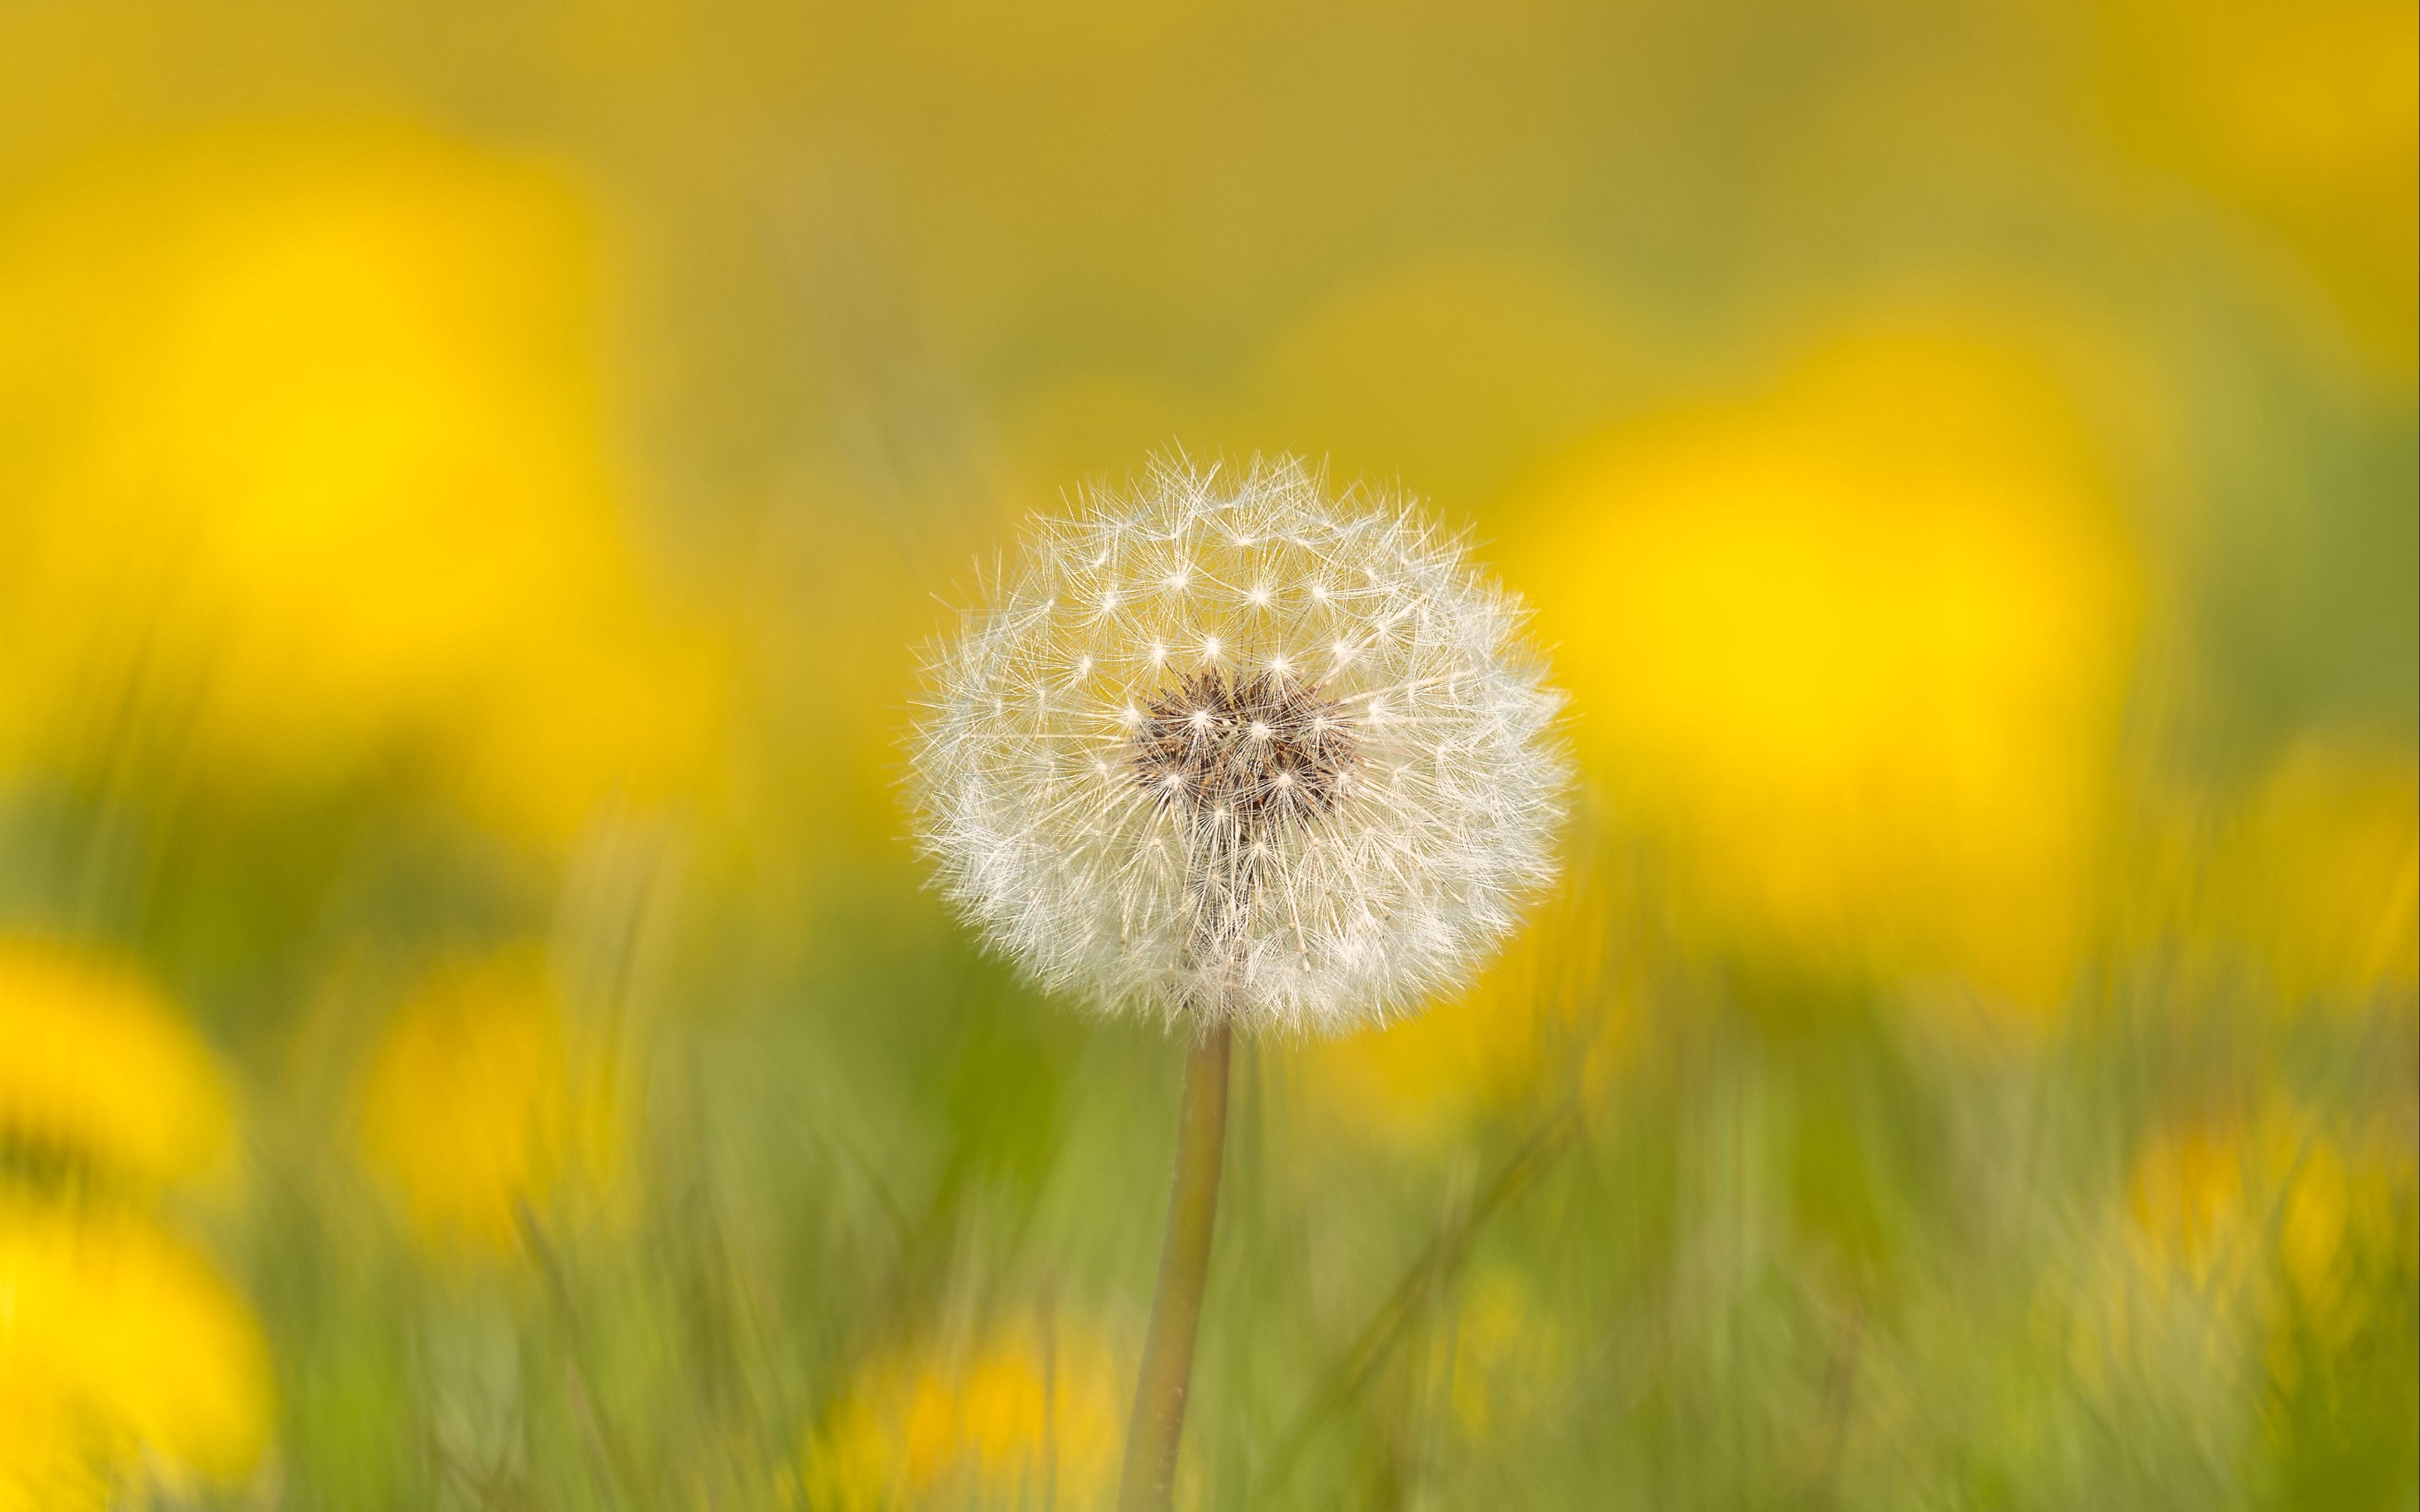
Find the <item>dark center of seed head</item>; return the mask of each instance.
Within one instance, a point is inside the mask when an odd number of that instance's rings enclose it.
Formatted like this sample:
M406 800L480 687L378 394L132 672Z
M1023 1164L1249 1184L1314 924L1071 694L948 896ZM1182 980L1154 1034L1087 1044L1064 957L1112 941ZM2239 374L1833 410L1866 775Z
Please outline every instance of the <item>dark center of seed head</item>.
M1163 803L1241 836L1261 836L1315 819L1333 810L1356 756L1356 741L1340 705L1285 672L1264 671L1238 682L1211 669L1187 676L1150 702L1131 743L1138 781Z

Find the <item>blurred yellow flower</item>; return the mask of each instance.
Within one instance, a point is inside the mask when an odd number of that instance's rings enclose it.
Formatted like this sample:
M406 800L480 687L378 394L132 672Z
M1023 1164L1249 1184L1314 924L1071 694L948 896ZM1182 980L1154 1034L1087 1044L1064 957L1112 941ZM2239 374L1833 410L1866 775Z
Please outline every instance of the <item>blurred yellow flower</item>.
M2247 1170L2246 1124L2235 1118L2213 1116L2182 1119L2147 1131L2127 1169L2120 1201L2081 1229L2068 1265L2056 1268L2045 1278L2040 1320L2064 1340L2069 1357L2086 1390L2115 1401L2171 1392L2205 1402L2237 1399L2242 1374L2257 1359L2252 1335L2259 1316L2260 1237L2251 1214L2262 1173Z
M2410 1273L2415 1260L2415 1198L2420 1196L2420 1153L2393 1130L2375 1126L2346 1136L2307 1113L2279 1105L2252 1118L2189 1120L2152 1132L2136 1155L2128 1182L2127 1245L2133 1280L2147 1285L2149 1305L2172 1291L2198 1295L2222 1313L2238 1310L2277 1325L2285 1305L2327 1346L2342 1343L2379 1300L2381 1290L2362 1278Z
M1953 973L2037 1011L2058 997L2077 940L2139 609L2137 569L2085 430L2053 377L2015 348L1976 337L1914 329L1878 332L1819 350L1767 393L1631 425L1547 494L1509 552L1574 696L1574 729L1627 823L1670 842L1685 918L1798 958L1912 975Z
M156 988L131 969L57 943L0 937L0 1150L16 1146L40 1160L63 1160L101 1180L152 1187L206 1171L229 1152L232 1119L229 1095L211 1056L192 1027Z
M2372 985L2392 984L2410 994L2420 972L2420 755L2399 744L2313 739L2296 745L2279 761L2248 809L2232 863L2226 904L2238 911L2231 923L2261 949L2275 973L2280 1001L2289 1009L2317 998L2356 1003Z
M2359 1329L2378 1323L2386 1299L2400 1291L2408 1295L2413 1275L2420 1274L2420 1158L2406 1128L2371 1127L2343 1143L2316 1145L2296 1178L2284 1217L2282 1260L2303 1318L2322 1349L2342 1350Z
M2247 1231L2247 1203L2257 1199L2257 1188L2247 1194L2247 1183L2267 1173L2247 1171L2247 1162L2264 1159L2272 1151L2247 1149L2244 1129L2231 1122L2189 1121L2153 1131L2139 1149L2129 1176L2127 1197L2135 1251L2152 1273L2204 1288L2221 1274L2241 1272L2249 1258L2244 1246L2257 1236Z
M108 1481L87 1453L76 1422L49 1382L36 1381L28 1374L0 1374L0 1512L108 1512L111 1491Z
M362 1135L366 1158L394 1186L417 1238L437 1254L510 1253L520 1241L522 1204L542 1213L570 1202L607 1196L622 1170L622 1112L601 1048L574 1038L544 959L536 950L512 950L440 968L398 1011L368 1064L362 1092Z
M0 1205L0 1507L123 1504L93 1494L101 1480L123 1490L151 1479L179 1489L198 1481L234 1482L247 1474L263 1451L269 1427L271 1387L265 1343L248 1309L200 1258L142 1220L118 1214L74 1211L12 1200Z
M860 1374L807 1444L804 1461L805 1502L821 1512L904 1506L1051 1506L1076 1509L1106 1505L1117 1483L1127 1383L1111 1350L1090 1334L1027 1323L1001 1326L962 1350L918 1350L880 1360Z
M577 198L549 174L415 136L259 133L214 139L128 163L86 165L0 224L0 422L18 441L0 461L0 486L14 501L0 537L0 762L77 762L143 735L244 779L316 777L397 753L433 763L452 796L518 834L558 838L605 797L663 789L699 761L712 699L702 655L653 609L616 511L596 367L594 233Z

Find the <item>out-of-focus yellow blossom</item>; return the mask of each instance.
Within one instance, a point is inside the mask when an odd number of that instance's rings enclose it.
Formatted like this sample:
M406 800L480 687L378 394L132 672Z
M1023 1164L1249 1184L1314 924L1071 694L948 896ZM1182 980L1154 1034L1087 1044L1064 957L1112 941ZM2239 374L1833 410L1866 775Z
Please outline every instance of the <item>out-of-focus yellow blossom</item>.
M2075 952L2139 609L2138 573L2093 447L2056 380L2014 347L1953 332L1907 328L1840 341L1800 363L1766 393L1630 425L1548 493L1510 551L1574 695L1575 734L1630 823L1671 842L1683 918L1807 959L1914 975L1956 973L2011 1003L2038 1010L2055 1000Z
M2407 0L2321 0L2288 7L2249 0L2114 0L2099 8L2110 62L2101 90L2122 135L2161 166L2183 174L2283 239L2315 274L2361 344L2410 381L2420 360L2420 305L2412 272L2420 243L2420 80L2411 63L2420 49L2420 15Z
M2238 910L2234 923L2261 949L2276 975L2279 1000L2291 1008L2315 999L2365 1002L2366 989L2384 983L2410 993L2420 974L2420 759L2408 746L2314 740L2296 746L2280 761L2249 808L2223 904Z
M379 757L417 761L481 817L540 839L562 835L605 797L662 791L699 762L711 699L702 656L654 610L616 512L595 358L593 233L577 199L550 174L413 136L261 133L228 135L128 162L85 164L0 221L0 424L10 438L0 473L11 503L0 535L0 762L76 763L138 738L244 776L322 777Z
M24 1374L0 1375L0 1512L108 1512L111 1489L107 1480L85 1450L78 1426L52 1385Z
M175 1487L239 1481L257 1462L268 1433L271 1390L265 1343L248 1309L203 1260L142 1220L11 1201L0 1207L0 1447L23 1452L21 1476L33 1484L13 1489L0 1472L0 1494L61 1494L74 1506L98 1476L119 1488L139 1487L147 1477Z
M1002 1326L961 1350L918 1350L880 1360L862 1372L807 1443L803 1483L808 1506L838 1512L905 1506L1052 1506L1074 1509L1106 1505L1115 1489L1124 1424L1125 1380L1111 1350L1087 1333L1028 1322Z
M2420 1156L2405 1133L2375 1126L2350 1140L2314 1138L2304 1146L2300 1165L2292 1170L2278 1220L2281 1269L2304 1319L2325 1345L2341 1344L2385 1294L2380 1278L2420 1274Z
M2251 1365L2263 1258L2251 1211L2267 1170L2248 1168L2247 1125L2236 1117L2187 1119L2149 1131L2127 1171L2121 1202L2101 1223L2085 1225L2070 1266L2055 1271L2045 1287L2043 1320L2058 1320L2080 1381L2092 1392L2126 1400L2149 1386L2232 1398L2240 1373Z
M39 1159L64 1160L101 1179L151 1187L206 1171L229 1152L231 1126L230 1097L214 1061L196 1033L151 983L126 967L48 940L0 938L0 1149L16 1145Z
M573 1035L545 961L535 950L515 950L439 968L396 1014L368 1065L362 1094L363 1141L369 1163L393 1183L417 1238L438 1254L504 1254L520 1242L522 1204L542 1212L568 1201L607 1196L622 1169L622 1110L602 1049Z
M2127 1180L2129 1233L2136 1252L2150 1272L2202 1288L2225 1273L2238 1277L2252 1257L2244 1247L2257 1237L2247 1227L2248 1203L2257 1200L2258 1183L2270 1173L2260 1168L2275 1151L2248 1145L2245 1128L2232 1121L2188 1120L2173 1127L2155 1130L2139 1149Z
M2330 1348L2349 1337L2379 1298L2378 1277L2412 1272L2419 1243L2420 1154L2392 1130L2377 1126L2345 1137L2306 1114L2275 1106L2254 1118L2190 1120L2152 1133L2135 1157L2128 1181L2125 1241L2105 1282L2100 1319L2121 1342L2136 1335L2134 1315L2189 1298L2212 1314L2277 1331L2290 1315Z

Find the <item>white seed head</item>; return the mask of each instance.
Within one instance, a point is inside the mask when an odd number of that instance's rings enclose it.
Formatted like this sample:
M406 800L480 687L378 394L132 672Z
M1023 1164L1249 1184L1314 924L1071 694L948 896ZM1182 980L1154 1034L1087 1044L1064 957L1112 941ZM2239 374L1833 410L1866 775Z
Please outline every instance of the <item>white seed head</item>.
M1156 462L1139 491L1087 494L1068 516L1036 518L992 600L934 654L911 764L922 834L946 892L989 940L1046 987L1076 993L1101 1010L1333 1034L1401 1015L1467 980L1550 877L1570 766L1553 725L1560 702L1520 628L1525 610L1410 506L1356 491L1333 501L1302 465L1288 460L1237 474Z

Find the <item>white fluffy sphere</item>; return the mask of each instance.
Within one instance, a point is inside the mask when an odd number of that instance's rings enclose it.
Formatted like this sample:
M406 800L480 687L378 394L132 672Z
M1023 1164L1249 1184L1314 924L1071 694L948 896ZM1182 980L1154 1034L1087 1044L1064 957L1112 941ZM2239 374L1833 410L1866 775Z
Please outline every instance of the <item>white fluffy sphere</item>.
M1525 610L1409 506L1356 492L1333 501L1302 465L1287 461L1237 474L1158 463L1138 492L1088 495L1068 517L1036 518L993 596L934 657L911 766L923 834L946 892L998 947L1046 987L1076 993L1103 1011L1334 1034L1403 1014L1467 980L1549 878L1570 767L1553 728L1560 701L1519 629Z

